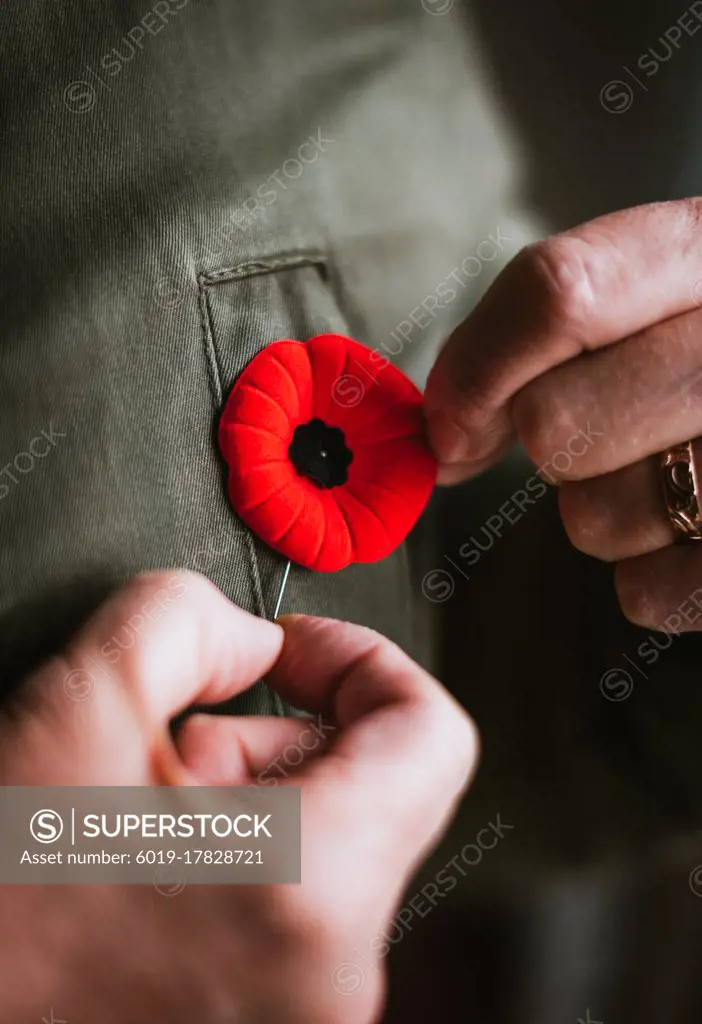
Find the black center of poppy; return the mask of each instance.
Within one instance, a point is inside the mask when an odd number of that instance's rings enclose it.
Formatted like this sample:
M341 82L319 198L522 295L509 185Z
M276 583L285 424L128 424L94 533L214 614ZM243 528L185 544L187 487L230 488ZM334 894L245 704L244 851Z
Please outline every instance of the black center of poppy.
M327 489L346 483L348 474L348 468L353 458L353 453L347 448L343 431L339 428L329 426L317 418L296 428L289 449L289 456L297 472L307 477L319 487Z

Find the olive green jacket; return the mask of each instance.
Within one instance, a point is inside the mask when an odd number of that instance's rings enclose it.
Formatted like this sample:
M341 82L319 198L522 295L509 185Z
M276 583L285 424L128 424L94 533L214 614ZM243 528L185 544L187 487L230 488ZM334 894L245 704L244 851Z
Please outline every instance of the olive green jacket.
M6 690L66 639L109 591L131 576L150 568L185 567L203 572L236 603L262 616L271 614L285 564L245 529L226 500L226 471L216 446L216 426L223 402L239 372L263 346L281 337L307 338L323 331L345 332L375 347L384 342L399 364L407 367L412 340L399 326L466 250L455 199L468 152L461 128L462 48L455 15L437 16L417 0L297 0L159 0L107 0L103 2L32 0L0 11L0 99L4 134L0 178L0 670ZM294 568L282 609L350 618L373 626L412 649L412 624L405 553L401 550L381 563L325 576ZM260 684L237 707L264 712L277 706ZM114 642L128 647L135 639L128 627Z

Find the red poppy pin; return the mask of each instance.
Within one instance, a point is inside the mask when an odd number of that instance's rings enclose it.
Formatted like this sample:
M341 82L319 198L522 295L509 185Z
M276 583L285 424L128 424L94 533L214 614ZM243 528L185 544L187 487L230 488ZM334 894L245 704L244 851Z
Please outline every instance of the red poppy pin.
M400 371L365 346L340 335L324 334L307 341L281 340L268 345L241 373L226 403L219 426L219 444L229 469L228 492L237 514L266 544L293 562L310 569L327 572L339 570L354 562L374 562L388 555L406 538L428 501L436 480L437 463L425 440L422 393Z

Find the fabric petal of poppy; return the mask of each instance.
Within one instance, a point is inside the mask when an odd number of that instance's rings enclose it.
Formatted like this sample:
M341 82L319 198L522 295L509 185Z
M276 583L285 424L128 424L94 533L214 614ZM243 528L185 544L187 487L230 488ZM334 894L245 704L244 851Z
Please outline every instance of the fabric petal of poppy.
M306 344L314 381L313 417L321 419L331 425L337 425L333 417L343 414L344 406L339 404L339 381L343 380L348 356L348 346L340 343L341 336L330 334L318 336Z
M315 494L309 495L304 512L284 539L285 554L294 561L316 571L334 571L349 564L353 559L353 551L347 526L329 492L314 487ZM313 536L315 543L310 543Z
M243 475L230 474L229 485L230 497L241 518L249 525L250 513L265 503L269 503L279 494L292 487L297 490L297 481L294 472L290 472L286 463L266 462L252 467Z
M359 422L354 421L352 427L347 420L345 433L349 445L353 448L364 448L375 444L416 439L424 433L424 422L420 404L399 403L389 408L381 409L383 402L377 395L369 393L359 404Z
M291 423L298 424L311 419L313 382L310 361L304 345L296 341L284 340L273 343L256 356L244 371L240 380L269 394L288 414Z
M339 488L335 497L337 504L348 525L353 547L354 562L373 562L382 558L397 546L391 538L391 534L373 507L357 497L348 490Z
M251 507L242 507L240 514L242 519L258 536L266 538L266 542L276 550L279 542L294 526L297 521L305 512L306 502L295 482L291 481L273 490L263 501L258 501Z
M352 342L347 349L347 357L343 371L331 389L336 400L328 411L327 422L344 430L349 442L353 445L372 436L376 438L408 436L423 430L423 395L413 382L394 366L360 343Z
M322 492L325 515L325 533L322 546L314 564L309 566L319 571L336 571L354 562L354 549L349 525L333 496L331 491Z
M275 397L246 380L237 391L237 401L233 409L238 423L266 428L289 444L292 431L291 420L286 410Z
M387 554L403 540L415 524L431 495L436 479L436 464L433 455L420 439L391 441L359 449L351 466L345 491L368 508L372 508L385 529L387 537ZM357 561L373 560L357 553ZM412 467L411 473L406 472L408 465Z
M357 504L372 510L383 527L384 544L392 550L396 545L395 536L400 534L407 535L417 519L417 513L411 502L407 501L405 495L383 483L379 483L365 479L356 483L355 487L346 489L345 494ZM375 559L365 557L366 547L357 543L355 547L355 560L362 562Z
M257 466L267 462L287 460L288 442L264 426L255 426L248 423L232 422L220 427L220 444L225 447L234 464L246 463L251 466Z

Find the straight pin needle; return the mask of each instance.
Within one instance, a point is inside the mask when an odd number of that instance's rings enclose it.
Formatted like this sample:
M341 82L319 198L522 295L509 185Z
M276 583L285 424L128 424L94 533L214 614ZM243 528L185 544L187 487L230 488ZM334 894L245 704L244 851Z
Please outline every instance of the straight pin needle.
M279 615L284 593L291 568L291 561L288 560L282 580L276 603L274 612L272 618L273 622L277 619Z

